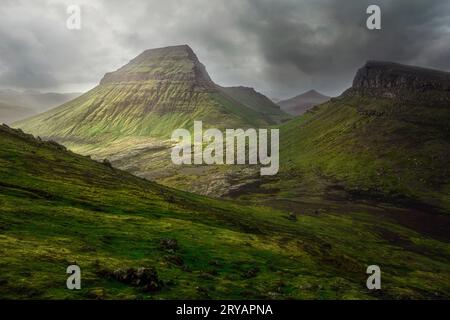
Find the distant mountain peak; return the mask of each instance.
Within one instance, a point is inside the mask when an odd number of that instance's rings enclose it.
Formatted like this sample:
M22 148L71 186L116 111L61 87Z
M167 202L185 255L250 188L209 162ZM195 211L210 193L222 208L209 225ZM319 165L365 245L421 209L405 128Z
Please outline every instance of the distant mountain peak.
M324 98L324 97L329 99L329 97L319 92L314 89L310 89L312 90L307 91L302 94L301 94L296 97L313 98Z
M286 112L292 115L300 115L304 113L311 108L317 105L326 102L331 98L313 89L310 90L305 92L292 98L280 101L277 104Z

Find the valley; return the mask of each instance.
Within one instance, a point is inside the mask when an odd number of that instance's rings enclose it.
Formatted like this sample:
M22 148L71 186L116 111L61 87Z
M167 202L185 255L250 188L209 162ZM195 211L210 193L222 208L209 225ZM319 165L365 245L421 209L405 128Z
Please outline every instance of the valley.
M245 87L222 87L214 83L190 47L184 45L147 50L118 70L105 75L98 86L80 97L49 111L13 124L16 129L1 127L0 199L3 210L0 222L3 261L0 266L9 276L1 279L0 296L9 298L154 299L180 298L203 299L446 299L450 296L450 181L448 161L450 154L450 77L448 73L387 62L369 61L357 71L352 86L340 96L308 109L302 116L293 118L260 93ZM185 129L184 133L194 133L194 121L202 121L205 130L234 128L279 130L279 172L272 176L260 176L261 165L174 164L170 156L174 145L171 136L174 130ZM64 266L75 261L81 265L87 283L80 292L68 292L64 287ZM369 291L365 285L367 265L380 265L383 275L383 291ZM153 276L151 292L128 281L123 274L134 274L141 267ZM21 265L25 256L30 265Z

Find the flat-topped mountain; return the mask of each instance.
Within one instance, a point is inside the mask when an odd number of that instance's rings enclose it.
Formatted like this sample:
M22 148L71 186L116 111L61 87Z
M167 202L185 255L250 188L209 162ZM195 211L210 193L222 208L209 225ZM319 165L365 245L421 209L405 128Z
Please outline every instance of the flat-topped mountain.
M281 117L288 117L274 105L271 116L261 111L256 107L249 107L248 99L242 104L238 97L224 94L222 89L212 82L205 68L188 45L147 50L116 71L105 75L98 86L80 97L52 110L16 124L24 130L43 137L51 137L60 141L77 141L77 144L109 141L130 136L168 138L174 129L192 125L193 120L201 120L207 125L221 128L230 127L264 126L277 123Z
M450 130L449 73L383 62L369 62L356 73L353 86L342 95L281 126L280 131L281 177L285 174L286 184L289 188L293 185L286 182L296 176L302 177L302 184L296 184L306 192L319 187L322 193L345 189L353 195L379 199L391 199L417 207L421 205L450 213L450 169L448 162L450 155Z
M108 158L116 166L137 175L159 181L163 177L171 180L168 184L173 185L173 176L179 176L180 167L172 164L170 159L171 135L174 130L179 128L192 129L194 121L202 121L204 128L211 127L222 129L233 128L261 128L271 126L291 118L265 96L252 89L242 87L224 88L214 83L209 76L206 69L188 45L170 47L147 50L116 71L106 74L97 87L83 95L61 106L31 118L15 123L14 126L45 139L52 139L63 144L73 151L99 159ZM198 183L201 188L209 189L208 184L214 181L213 174L209 173L208 181ZM174 182L186 182L191 180L185 177ZM223 182L223 176L218 172L219 180ZM195 177L199 175L195 172L190 172Z
M448 105L450 102L450 73L436 70L399 64L391 62L373 61L368 61L357 73L354 79L352 88L348 91L351 93L358 93L370 96L376 96L406 100L415 100L419 99L422 103L430 104Z
M128 83L144 81L189 81L198 86L202 86L206 88L214 88L215 86L208 74L205 67L199 60L191 48L187 45L179 45L170 47L151 49L145 51L115 72L107 73L100 82L101 85L116 83Z
M315 90L311 90L291 98L284 100L280 101L277 103L281 108L283 110L288 113L292 115L300 115L304 113L308 110L317 105L324 103L331 98L320 93Z
M80 144L101 143L130 136L168 138L173 129L192 126L193 120L202 120L205 125L221 128L234 127L262 126L276 124L281 118L288 119L287 115L274 105L270 114L263 110L250 106L248 100L241 102L238 95L225 94L224 89L216 85L210 78L203 65L188 45L170 47L147 50L116 71L105 75L98 86L85 94L57 108L16 124L24 130L43 137L51 137L59 141Z

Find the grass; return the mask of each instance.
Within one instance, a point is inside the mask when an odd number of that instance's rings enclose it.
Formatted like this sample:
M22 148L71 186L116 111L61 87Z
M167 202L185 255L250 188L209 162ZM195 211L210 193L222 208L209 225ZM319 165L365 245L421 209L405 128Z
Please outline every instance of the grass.
M306 181L326 180L344 188L350 193L371 198L389 199L398 203L427 206L435 211L450 212L450 195L448 191L450 172L447 160L450 156L450 146L449 142L450 132L450 113L448 108L426 107L412 103L404 104L387 99L352 96L345 96L313 109L304 116L291 121L280 128L282 171L291 174L303 175Z
M318 299L448 298L450 294L450 248L448 244L420 234L388 219L380 220L361 209L330 209L319 214L295 212L297 220L290 220L286 211L222 200L217 200L163 187L65 150L58 145L39 141L6 127L0 127L0 297L8 299L179 299L219 298ZM155 267L164 286L161 291L150 293L114 280L104 275L120 268ZM370 264L380 264L383 274L381 292L370 292L365 287L365 268ZM66 267L76 262L82 269L82 291L66 290ZM160 248L161 239L177 239L180 248L174 250Z

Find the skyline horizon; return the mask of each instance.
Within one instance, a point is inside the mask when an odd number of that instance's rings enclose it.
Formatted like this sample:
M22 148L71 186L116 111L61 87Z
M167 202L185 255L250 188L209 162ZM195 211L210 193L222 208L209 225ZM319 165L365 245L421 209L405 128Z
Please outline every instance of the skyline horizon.
M58 94L83 94L93 89L100 84L101 79L105 74L116 71L130 62L135 58L146 51L151 50L181 46L186 45L192 49L197 56L197 52L188 44L179 44L177 45L172 45L150 48L144 50L137 54L122 65L104 73L97 82L93 83L73 85L68 85L45 89L27 88L22 87L6 86L0 85L0 90L10 90L22 93L32 93L49 94L53 93ZM351 79L351 80L346 81L350 83L345 89L339 91L331 92L321 90L314 87L310 87L306 89L302 89L291 95L282 97L274 96L268 94L259 88L239 83L229 84L222 84L214 80L214 75L211 75L207 65L205 65L208 73L215 84L224 87L245 87L252 88L266 96L276 103L280 101L289 99L313 91L323 94L330 97L338 97L348 89L351 88L354 77L358 69L362 67L370 61L374 61L399 64L421 68L445 72L450 72L450 68L449 70L440 69L422 65L417 65L405 64L397 61L379 60L367 58L361 66L357 67ZM202 62L201 57L198 61Z
M215 82L223 86L240 85L253 88L273 99L289 97L313 89L330 96L338 95L351 86L352 75L368 60L390 61L442 70L450 70L448 55L450 47L450 3L444 0L412 1L399 0L394 3L388 0L379 0L377 4L381 9L382 15L380 29L371 30L367 25L369 0L348 1L348 6L343 6L336 0L315 1L297 0L284 0L275 2L244 0L233 0L226 2L196 0L189 4L176 0L162 2L154 0L135 1L131 7L119 1L91 0L42 0L37 2L19 1L7 1L0 9L0 30L15 30L14 33L0 31L0 87L15 89L35 89L44 92L84 92L95 87L106 72L117 69L144 50L187 43L193 48ZM71 7L78 7L79 27L70 28L69 24L72 14Z

